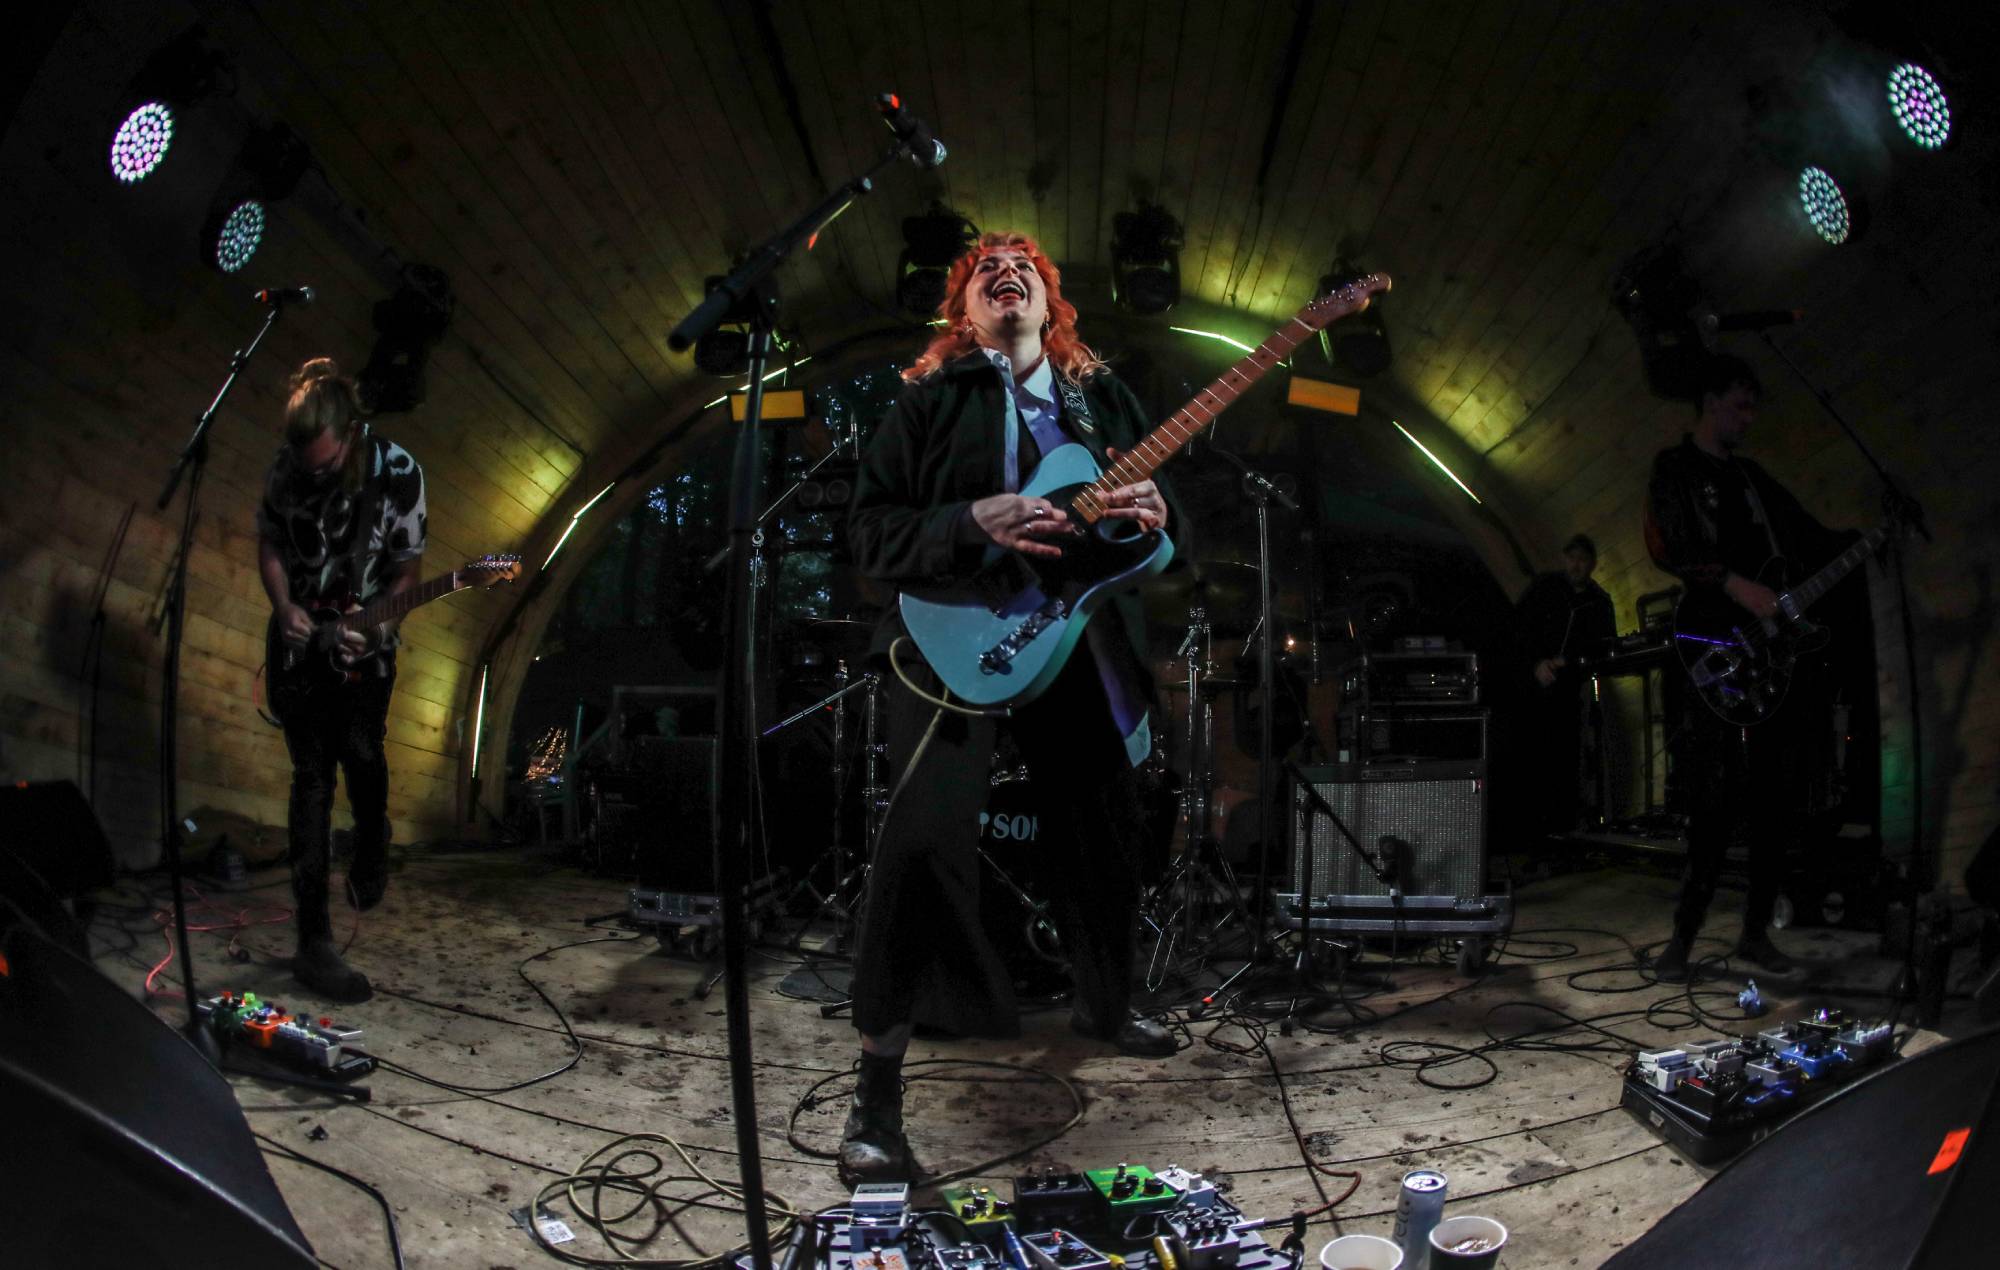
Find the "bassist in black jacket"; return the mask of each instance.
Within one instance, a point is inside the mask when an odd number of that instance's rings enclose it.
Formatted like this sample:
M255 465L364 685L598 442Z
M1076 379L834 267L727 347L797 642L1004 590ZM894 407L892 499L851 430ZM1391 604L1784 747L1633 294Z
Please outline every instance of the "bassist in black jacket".
M1064 851L1049 905L1076 983L1071 1026L1133 1055L1164 1056L1176 1050L1171 1033L1128 1010L1137 900L1137 785L1132 768L1143 749L1151 685L1139 651L1144 626L1137 602L1126 595L1100 613L1046 692L1002 721L940 706L942 688L913 647L893 609L878 632L875 652L894 661L887 679L888 747L894 782L873 862L854 965L854 1022L862 1037L859 1080L840 1150L841 1174L849 1181L910 1179L914 1166L902 1131L900 1071L918 1001L947 1007L955 1031L1008 1036L1018 1030L1011 979L980 933L978 818L987 801L998 728L1008 729L1028 766L1040 804L1041 852ZM952 267L941 312L946 327L904 377L911 382L872 438L862 459L850 521L854 557L863 573L904 587L968 579L994 546L1030 560L1057 558L1074 531L1070 519L1048 499L1020 494L1040 457L1071 441L1089 447L1101 467L1144 437L1148 422L1136 398L1076 336L1074 306L1061 298L1059 273L1031 239L990 232ZM1169 521L1167 495L1148 479L1113 491L1105 515L1153 531Z
M1758 464L1738 454L1756 418L1762 388L1748 365L1738 358L1718 354L1705 367L1695 429L1653 461L1645 515L1645 540L1655 564L1684 582L1690 600L1731 605L1745 625L1777 615L1779 594L1757 575L1774 556L1813 569L1840 550L1841 542ZM1687 864L1672 937L1654 965L1659 978L1677 982L1687 974L1690 949L1714 895L1729 844L1740 832L1748 848L1749 892L1736 957L1782 975L1793 963L1772 943L1767 930L1799 817L1794 792L1804 778L1803 759L1812 748L1800 730L1814 717L1810 709L1795 708L1754 727L1733 726L1710 711L1692 690L1682 692L1685 708L1675 740L1676 771L1688 804Z

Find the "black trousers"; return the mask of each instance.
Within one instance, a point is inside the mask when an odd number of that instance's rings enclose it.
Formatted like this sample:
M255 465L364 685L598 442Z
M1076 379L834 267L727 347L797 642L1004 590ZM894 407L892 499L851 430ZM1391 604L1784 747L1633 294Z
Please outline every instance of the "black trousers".
M389 826L386 812L389 776L384 747L387 711L394 681L394 673L352 684L321 679L276 699L293 767L289 807L292 879L299 941L331 935L328 905L331 815L336 765L345 775L349 805L354 819L354 855L357 860L381 859L387 849Z
M1742 932L1745 939L1764 934L1785 875L1789 849L1801 830L1800 790L1811 749L1806 730L1814 714L1804 701L1796 701L1768 722L1746 729L1733 726L1717 717L1689 692L1683 695L1683 726L1676 740L1676 776L1688 800L1687 855L1683 884L1675 915L1675 933L1690 942L1699 929L1716 892L1728 849L1741 836L1747 848L1749 890Z
M1142 825L1136 776L1125 757L1090 650L1080 645L1048 692L1007 720L969 718L938 710L911 693L892 672L887 677L888 739L893 800L873 851L873 864L854 962L854 1023L864 1035L884 1034L921 1016L959 1034L1007 1037L1019 1034L1017 1007L1011 976L982 933L979 900L983 868L978 855L979 817L991 793L991 766L1000 728L1008 729L1029 770L1039 809L1042 890L1073 975L1077 1005L1105 1027L1122 1022L1129 1004L1139 882L1137 864ZM919 680L932 695L942 695L926 671ZM922 742L915 768L904 773Z

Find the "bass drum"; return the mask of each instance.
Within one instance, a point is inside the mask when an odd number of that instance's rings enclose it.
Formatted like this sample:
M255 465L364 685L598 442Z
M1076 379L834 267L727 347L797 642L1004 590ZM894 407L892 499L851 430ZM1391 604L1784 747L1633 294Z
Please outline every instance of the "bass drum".
M983 934L1007 967L1018 993L1025 998L1054 995L1068 988L1067 963L1045 901L1050 843L1043 837L1043 807L1024 768L996 770L986 808L978 816L978 846L982 856L980 871L980 909Z

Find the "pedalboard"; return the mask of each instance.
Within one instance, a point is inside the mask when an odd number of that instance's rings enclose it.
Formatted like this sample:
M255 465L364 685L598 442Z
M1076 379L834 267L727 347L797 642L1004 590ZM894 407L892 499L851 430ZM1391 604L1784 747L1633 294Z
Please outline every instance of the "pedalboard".
M1893 1055L1893 1030L1889 1024L1853 1022L1839 1009L1820 1009L1805 1017L1749 1037L1717 1037L1635 1055L1623 1079L1622 1104L1698 1164L1717 1163L1738 1154L1801 1109L1821 1099Z
M967 1182L939 1190L937 1203L912 1203L907 1188L893 1185L857 1187L851 1203L813 1218L819 1236L806 1242L815 1251L797 1261L795 1270L1291 1270L1291 1258L1268 1245L1256 1230L1241 1230L1246 1218L1214 1185L1191 1171L1170 1166L1157 1172L1130 1163L1082 1172L1046 1171L1017 1178L1011 1205L988 1186ZM1138 1210L1114 1207L1114 1199L1145 1199L1148 1179L1157 1183L1152 1196L1170 1195L1164 1206ZM751 1270L747 1254L734 1261L737 1270Z
M297 1016L278 1003L260 999L256 993L225 993L197 1004L196 1014L223 1045L241 1047L315 1077L343 1081L358 1079L375 1070L376 1062L361 1046L362 1029L325 1017Z

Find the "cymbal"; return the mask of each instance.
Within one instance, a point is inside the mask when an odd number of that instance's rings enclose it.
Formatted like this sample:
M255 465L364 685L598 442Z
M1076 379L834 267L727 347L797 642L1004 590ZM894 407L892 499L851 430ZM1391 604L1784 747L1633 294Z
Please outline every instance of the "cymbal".
M804 624L808 629L826 632L830 637L855 632L872 632L875 626L874 622L853 618L819 618L807 620Z

